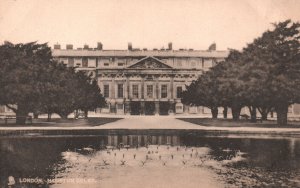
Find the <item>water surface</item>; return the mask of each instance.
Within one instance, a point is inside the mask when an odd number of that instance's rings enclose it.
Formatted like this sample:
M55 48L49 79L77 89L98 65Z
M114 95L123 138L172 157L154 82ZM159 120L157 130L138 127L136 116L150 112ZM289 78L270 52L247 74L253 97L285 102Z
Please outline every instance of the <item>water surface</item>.
M115 133L101 136L69 137L38 137L0 138L0 179L1 187L7 187L9 176L13 177L15 184L11 187L86 187L189 187L233 187L300 187L300 139L288 137L265 137L257 136L252 138L236 136L219 137L215 136L191 134L180 134L175 132L160 134L147 134L139 135L128 133L119 134Z

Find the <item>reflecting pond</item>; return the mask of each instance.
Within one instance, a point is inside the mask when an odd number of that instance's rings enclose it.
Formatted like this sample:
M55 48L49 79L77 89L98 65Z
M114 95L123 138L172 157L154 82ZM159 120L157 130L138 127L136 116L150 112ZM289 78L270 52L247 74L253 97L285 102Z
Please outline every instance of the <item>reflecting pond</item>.
M53 188L62 187L151 187L243 187L300 187L300 138L280 137L264 137L228 136L224 137L212 136L200 136L196 134L179 134L173 133L134 135L130 131L126 134L111 134L98 136L30 137L0 137L0 187L49 187Z

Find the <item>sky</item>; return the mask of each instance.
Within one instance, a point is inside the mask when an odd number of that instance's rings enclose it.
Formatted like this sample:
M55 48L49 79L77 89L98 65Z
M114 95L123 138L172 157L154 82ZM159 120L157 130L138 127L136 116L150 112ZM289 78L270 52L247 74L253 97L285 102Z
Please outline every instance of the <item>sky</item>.
M66 44L73 44L75 48L88 44L91 47L96 47L97 42L102 42L104 49L126 49L128 42L131 42L134 48L166 48L169 42L173 42L173 49L186 48L191 48L199 50L205 50L215 41L218 50L241 49L258 37L265 31L272 28L272 23L283 21L290 18L295 22L300 20L300 0L0 0L0 43L7 41L15 43L22 43L34 41L41 43L47 42L51 47L58 42L64 49Z

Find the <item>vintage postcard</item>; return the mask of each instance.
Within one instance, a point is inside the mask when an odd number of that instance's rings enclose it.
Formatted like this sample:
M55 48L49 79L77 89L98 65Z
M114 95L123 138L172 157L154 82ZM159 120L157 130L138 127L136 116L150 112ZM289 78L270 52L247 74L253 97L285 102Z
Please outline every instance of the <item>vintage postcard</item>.
M97 0L0 0L0 188L79 188L83 187L96 188L178 188L277 187L300 187L300 0Z

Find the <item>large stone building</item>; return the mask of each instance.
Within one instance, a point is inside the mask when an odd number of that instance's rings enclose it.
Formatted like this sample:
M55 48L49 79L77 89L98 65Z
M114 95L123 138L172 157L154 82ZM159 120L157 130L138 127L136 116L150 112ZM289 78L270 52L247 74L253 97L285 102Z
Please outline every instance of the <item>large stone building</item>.
M86 44L83 48L73 49L73 45L67 45L65 49L61 49L61 45L55 45L52 52L54 57L59 61L71 67L76 67L77 70L90 72L98 81L101 90L108 103L106 107L99 110L102 113L130 114L135 115L150 115L161 114L159 115L190 113L203 113L204 109L199 107L192 107L186 106L181 103L181 93L185 88L189 84L205 71L219 62L224 60L228 56L228 51L216 51L215 44L212 45L209 50L201 51L200 50L186 49L173 50L170 42L167 49L155 49L151 50L143 49L134 49L129 42L127 50L104 50L101 43L98 43L97 48L89 48Z

